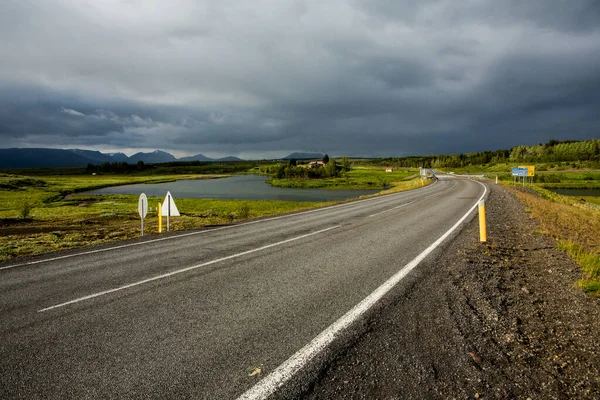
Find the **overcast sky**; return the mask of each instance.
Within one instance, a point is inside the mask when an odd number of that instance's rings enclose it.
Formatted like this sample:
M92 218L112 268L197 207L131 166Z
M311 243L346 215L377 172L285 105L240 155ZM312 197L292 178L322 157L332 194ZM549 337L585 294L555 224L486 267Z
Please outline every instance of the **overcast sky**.
M0 0L0 147L35 147L76 148L131 152L161 149L179 156L201 153L209 156L278 157L293 151L317 151L334 155L373 156L408 155L476 151L544 142L550 139L600 138L600 0L416 0L314 1L254 0L250 1L80 0Z

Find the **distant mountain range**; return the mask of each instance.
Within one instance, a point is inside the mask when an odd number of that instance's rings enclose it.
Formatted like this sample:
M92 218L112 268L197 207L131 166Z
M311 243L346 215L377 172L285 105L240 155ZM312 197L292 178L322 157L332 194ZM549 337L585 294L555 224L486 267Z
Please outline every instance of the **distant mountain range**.
M98 151L77 149L57 149L35 148L12 148L8 149L0 149L0 168L35 168L58 167L69 167L86 166L89 164L97 165L107 163L126 162L130 164L135 164L139 161L150 164L183 161L226 162L233 161L244 161L236 157L228 157L217 159L210 158L200 154L190 157L186 157L178 159L168 152L157 150L149 153L139 152L129 157L123 153L102 153Z
M13 168L34 168L87 166L89 164L97 165L105 163L126 162L130 164L135 164L141 161L148 164L154 164L179 161L226 162L245 161L233 156L215 159L199 154L178 159L168 152L157 150L148 153L140 152L128 157L125 153L102 153L98 151L77 149L19 148L12 148L8 149L0 149L0 168L4 169ZM292 158L299 160L306 159L321 159L324 155L316 153L293 153L281 159L288 160Z

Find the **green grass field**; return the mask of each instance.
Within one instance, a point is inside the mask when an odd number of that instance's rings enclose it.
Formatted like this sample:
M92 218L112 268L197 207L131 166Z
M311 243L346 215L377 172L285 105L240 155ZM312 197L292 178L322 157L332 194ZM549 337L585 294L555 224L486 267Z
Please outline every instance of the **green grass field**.
M593 204L600 206L600 197L586 196L582 196L581 199L583 199L585 202Z
M218 175L169 175L159 176L101 175L78 175L70 176L66 175L50 176L31 176L0 174L0 191L3 200L0 204L0 219L11 218L16 218L20 216L20 211L24 204L29 204L34 210L33 217L42 218L51 210L57 208L67 207L77 203L77 200L72 200L64 197L71 194L111 186L139 183L159 183L173 181L179 179L207 179L219 177ZM52 213L60 213L64 210L53 210Z
M136 237L140 236L140 219L137 211L138 195L86 195L77 193L104 187L138 183L160 183L183 179L205 179L222 177L227 175L207 175L185 174L159 175L142 173L103 175L82 174L68 175L68 170L62 168L59 175L50 174L51 170L44 170L38 175L0 174L0 195L3 200L0 204L0 262L20 256L27 256ZM182 216L172 218L171 230L182 230L229 223L329 205L335 203L252 200L228 200L181 198L176 202ZM383 168L361 168L357 167L341 178L325 180L323 186L316 182L301 182L300 187L319 187L353 189L382 189L392 187L388 191L408 190L422 185L420 179L413 179L418 170L400 169L388 174ZM157 205L163 198L149 197L149 211L145 224L147 234L158 234Z
M536 168L534 180L534 184L547 189L600 189L600 170L579 170L571 169L579 167L579 163L571 163L543 164L534 164ZM458 174L481 174L490 179L497 177L501 181L512 184L513 180L511 169L523 164L490 164L488 165L470 166L466 167L444 170L444 172L454 172Z
M91 196L76 193L103 187L136 183L159 183L182 179L205 179L217 177L213 175L168 175L164 176L92 175L29 176L2 174L0 178L0 195L3 200L0 204L0 261L6 261L12 258L136 237L140 235L140 220L137 210L138 195L107 195ZM173 218L171 226L173 230L191 229L209 225L216 225L322 206L331 203L317 203L274 201L254 201L199 199L178 199L177 204L183 216ZM161 198L149 197L150 211L145 221L147 234L157 234L158 221L156 208Z
M362 189L367 190L372 189L383 190L397 185L398 183L412 179L418 176L420 169L399 168L393 169L393 172L386 172L385 167L359 166L355 166L350 171L343 173L341 177L321 179L269 179L269 184L276 187L299 188L351 189Z

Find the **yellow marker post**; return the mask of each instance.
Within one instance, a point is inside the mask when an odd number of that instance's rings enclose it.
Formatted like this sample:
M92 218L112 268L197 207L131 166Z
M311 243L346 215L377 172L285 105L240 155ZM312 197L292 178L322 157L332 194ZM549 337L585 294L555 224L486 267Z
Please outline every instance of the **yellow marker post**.
M485 206L484 200L481 200L478 205L479 205L479 214L480 236L480 242L486 242L487 237L486 228Z
M158 212L158 233L161 233L162 231L162 206L160 202L159 201L157 210Z

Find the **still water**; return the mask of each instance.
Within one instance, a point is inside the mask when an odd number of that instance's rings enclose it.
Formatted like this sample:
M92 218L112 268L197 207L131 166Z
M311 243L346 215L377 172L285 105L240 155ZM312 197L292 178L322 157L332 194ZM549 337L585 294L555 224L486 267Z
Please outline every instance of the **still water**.
M227 178L199 180L181 180L173 182L154 184L136 184L111 187L85 192L84 194L139 194L144 193L149 196L165 196L166 192L170 191L174 198L205 198L228 199L259 200L276 200L316 202L335 201L358 197L362 195L377 193L377 190L336 190L314 189L280 188L272 187L265 182L267 177L252 175L240 175Z
M553 192L561 195L570 196L580 196L578 197L589 196L600 197L600 189L547 189Z

